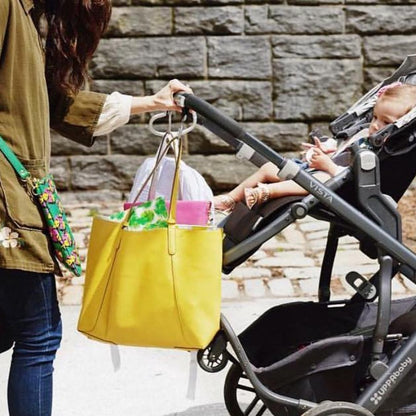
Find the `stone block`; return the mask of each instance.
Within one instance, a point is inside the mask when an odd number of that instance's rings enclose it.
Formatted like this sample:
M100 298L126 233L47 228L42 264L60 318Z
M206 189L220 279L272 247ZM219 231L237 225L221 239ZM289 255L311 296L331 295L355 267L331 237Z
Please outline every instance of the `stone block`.
M256 171L257 169L254 165L246 161L240 161L231 155L217 155L209 156L193 155L191 156L184 156L185 162L202 174L211 188L216 190L219 192L229 190L238 184L242 182L242 180Z
M346 7L346 28L348 32L355 32L363 35L388 34L414 34L416 27L416 22L413 17L416 11L416 6L403 6L393 5L383 6L360 6L354 7L352 6ZM400 18L393 18L393 16L400 16Z
M244 11L242 7L234 6L225 6L223 7L178 7L174 9L174 33L184 35L195 35L204 34L211 35L240 34L244 32Z
M297 267L292 268L290 267L286 267L283 272L284 276L289 279L295 280L300 279L312 279L319 278L321 269L318 267L305 267L301 268Z
M282 230L281 234L286 241L291 244L301 245L305 245L306 241L303 233L298 230L292 225L283 230Z
M238 285L236 281L230 280L224 281L224 279L221 283L222 293L222 299L238 299L240 296L240 292L238 288Z
M368 257L358 250L338 250L334 265L334 270L339 266L349 266L353 268L358 265L363 265L374 264L375 260Z
M370 91L374 87L379 84L379 83L393 74L396 68L392 67L388 68L380 67L365 67L364 70L364 87L365 91Z
M131 0L112 0L111 4L112 4L113 7L123 6L127 6L131 5Z
M416 4L416 0L345 0L345 4L347 5L351 4L355 5L359 4L368 5L376 4L383 5L396 5L405 4L407 5L412 4ZM391 10L394 12L394 9Z
M190 81L190 85L194 92L197 96L214 105L217 110L238 121L269 121L273 113L272 96L272 83L269 81L263 81L219 80L211 80L209 81ZM160 81L158 82L147 82L146 85L152 91L157 91L162 86Z
M274 268L289 267L310 267L315 265L315 261L311 258L305 257L302 252L286 252L284 253L278 253L274 256L259 260L254 264L258 267L270 267Z
M297 152L299 156L302 149L301 143L307 141L308 129L307 124L303 123L269 123L266 122L262 123L242 123L243 127L266 145L279 152Z
M50 171L54 178L58 191L64 191L69 189L70 185L70 176L69 161L67 157L55 156L51 158L50 167Z
M291 4L296 5L325 5L332 4L336 5L337 4L344 4L344 0L288 0L288 4L291 5Z
M83 292L83 286L81 285L71 285L63 288L62 292L63 292L61 301L62 305L80 305L82 300Z
M283 278L279 278L277 279L273 279L269 280L268 285L269 288L272 295L280 297L291 297L295 296L295 291L291 281L287 279Z
M329 223L328 223L324 221L311 221L303 222L305 221L300 221L299 223L298 221L298 226L301 231L307 233L321 231L328 230L329 228Z
M395 294L405 294L407 290L406 288L400 280L396 277L392 279L392 293Z
M275 119L280 120L309 120L319 118L333 119L343 112L361 96L362 73L360 60L308 60L306 65L305 60L297 59L274 59L273 64L274 77L275 109ZM344 84L344 79L348 79L348 89Z
M208 76L215 78L257 79L262 80L269 79L272 74L271 59L271 50L269 38L262 36L236 36L218 37L214 36L207 39L208 51Z
M293 35L298 34L327 34L342 33L344 25L344 15L342 9L334 7L308 7L277 5L269 5L265 4L260 6L246 6L246 21L245 32L249 34L262 34L266 33L283 34L289 34Z
M283 36L272 36L272 48L274 58L316 58L339 59L352 59L361 57L361 38L357 35L336 35L328 36L326 35L312 36L281 35Z
M98 92L109 94L115 91L125 94L136 96L141 96L145 95L145 91L143 81L139 80L104 80L96 79L91 82L91 90Z
M227 142L222 139L217 135L213 133L209 130L203 127L197 125L193 131L188 134L188 152L191 154L202 154L206 155L210 154L227 153L235 153L234 148L230 146Z
M100 136L96 137L93 146L90 147L82 145L74 141L64 137L52 131L51 134L51 150L52 156L79 155L104 155L108 153L108 135Z
M261 247L264 250L269 250L267 251L274 250L275 250L279 248L281 244L281 242L276 239L277 238L272 237L264 243Z
M239 267L235 269L228 275L230 279L256 279L260 278L271 277L271 272L269 269L256 267Z
M404 36L402 35L387 35L383 36L369 36L364 38L363 45L364 58L366 66L372 65L377 66L396 66L400 65L406 56L414 53L414 45L416 41L416 35L410 35Z
M145 158L138 156L112 155L103 157L93 156L74 156L70 158L71 162L71 182L73 190L92 190L115 189L119 191L129 191L131 187L137 169Z
M77 245L79 249L85 248L86 247L85 240L86 242L86 238L85 233L79 232L74 232L73 235Z
M89 203L106 203L110 201L118 201L119 208L126 199L127 191L120 191L116 189L101 189L95 191L91 190L85 191L69 191L60 193L61 199L65 207L69 205Z
M94 78L100 78L109 79L113 78L128 79L171 78L175 77L189 79L196 77L200 78L205 76L205 41L203 37L154 37L150 38L125 38L102 39L91 65L91 73Z
M133 7L113 7L112 14L108 29L106 33L106 37L136 37L140 36L171 35L173 32L172 16L173 18L172 8L166 7Z
M266 296L267 292L267 287L264 283L262 279L253 279L249 280L245 280L244 284L245 290L245 295L251 297L262 297Z
M150 132L147 124L130 124L119 128L110 134L110 144L111 154L142 155L155 155L161 141L161 137L155 135Z
M319 280L320 279L316 278L312 279L300 280L299 283L300 290L303 296L318 296Z
M243 4L245 0L131 0L133 5L159 5L182 6L205 6L222 5L239 4Z

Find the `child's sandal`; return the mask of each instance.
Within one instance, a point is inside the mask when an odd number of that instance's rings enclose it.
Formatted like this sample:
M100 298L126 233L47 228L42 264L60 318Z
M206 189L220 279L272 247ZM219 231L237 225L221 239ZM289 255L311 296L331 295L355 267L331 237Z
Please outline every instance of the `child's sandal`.
M246 204L249 209L252 209L254 205L258 204L258 205L262 204L270 199L270 192L267 186L262 183L258 183L257 187L253 188L244 188L245 200Z
M236 201L229 195L219 195L214 197L213 202L214 200L214 206L215 210L220 211L226 214L231 213L235 207Z

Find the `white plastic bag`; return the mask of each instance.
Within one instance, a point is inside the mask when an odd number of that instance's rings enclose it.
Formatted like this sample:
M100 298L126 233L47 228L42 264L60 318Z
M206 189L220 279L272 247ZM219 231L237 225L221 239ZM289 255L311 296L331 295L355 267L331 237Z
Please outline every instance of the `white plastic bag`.
M189 166L185 162L181 161L180 166L180 181L179 200L213 201L213 193L205 180L199 172ZM149 195L151 185L150 181L142 192L137 201L141 202L161 196L169 201L171 195L172 179L174 174L175 162L173 158L169 157L164 157L161 162L160 167L156 173L157 176L154 180L155 195ZM151 172L155 163L155 156L145 160L136 173L133 185L128 198L128 202L133 202L144 182Z

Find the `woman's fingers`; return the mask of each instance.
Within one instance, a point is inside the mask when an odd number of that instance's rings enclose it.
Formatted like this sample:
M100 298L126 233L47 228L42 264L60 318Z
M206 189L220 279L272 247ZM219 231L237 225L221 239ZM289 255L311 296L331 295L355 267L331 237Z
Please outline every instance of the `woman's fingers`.
M171 89L172 93L175 93L181 91L189 93L193 93L192 89L190 88L188 84L185 84L180 81L177 79L171 79L168 84L170 89Z

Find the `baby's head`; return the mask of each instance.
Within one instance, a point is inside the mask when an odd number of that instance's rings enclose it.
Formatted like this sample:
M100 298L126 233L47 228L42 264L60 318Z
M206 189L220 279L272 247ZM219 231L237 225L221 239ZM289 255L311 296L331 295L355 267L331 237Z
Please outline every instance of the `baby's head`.
M382 88L379 92L378 98L373 111L373 117L369 129L369 135L373 134L390 124L394 122L411 110L412 108L416 106L416 86L413 85L397 83Z

